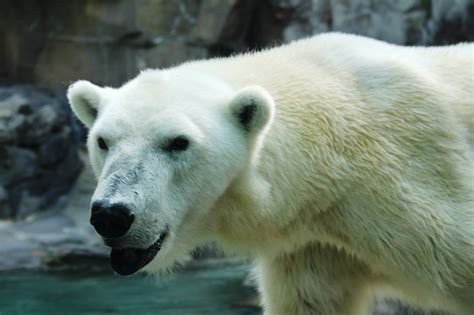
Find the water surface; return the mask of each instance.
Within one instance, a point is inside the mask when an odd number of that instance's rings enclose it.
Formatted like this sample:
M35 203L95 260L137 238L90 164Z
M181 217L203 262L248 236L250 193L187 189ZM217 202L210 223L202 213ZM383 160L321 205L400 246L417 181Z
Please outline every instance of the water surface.
M51 272L23 271L0 273L0 315L100 315L104 314L137 315L217 314L228 315L251 315L262 314L259 309L248 304L255 296L255 291L243 285L249 267L244 264L223 264L214 266L188 268L167 279L140 276L120 277L110 272Z

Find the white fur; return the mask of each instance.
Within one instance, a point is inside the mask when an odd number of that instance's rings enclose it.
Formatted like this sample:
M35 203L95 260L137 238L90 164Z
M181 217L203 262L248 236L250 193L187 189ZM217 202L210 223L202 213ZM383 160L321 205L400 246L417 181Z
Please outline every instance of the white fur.
M474 309L474 45L466 44L437 48L405 48L361 37L341 34L325 34L261 52L220 59L187 63L167 70L148 70L118 89L102 89L87 83L77 83L69 90L69 98L78 117L91 127L88 143L93 166L100 180L94 198L100 198L114 187L112 197L131 206L137 218L124 246L148 246L165 226L170 226L170 235L156 258L146 269L152 271L166 268L197 245L215 239L230 252L252 256L256 262L256 274L266 314L365 314L370 310L371 299L379 290L391 291L415 306L438 309L458 314L471 314ZM163 151L162 141L181 133L192 139L188 151L173 155ZM236 116L241 105L250 102L258 105L257 113L248 130L243 129ZM95 144L99 135L108 141L109 152L101 152ZM94 121L82 108L98 108L98 118Z

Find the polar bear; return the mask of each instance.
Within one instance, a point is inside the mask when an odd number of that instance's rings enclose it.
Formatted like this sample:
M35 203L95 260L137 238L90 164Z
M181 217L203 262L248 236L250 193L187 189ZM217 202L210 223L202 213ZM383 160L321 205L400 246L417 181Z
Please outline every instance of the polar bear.
M329 33L297 41L281 47L224 58L190 62L169 69L145 71L119 88L100 87L86 81L79 81L69 86L68 97L74 113L89 128L88 145L92 165L99 181L92 199L91 223L111 249L111 266L118 274L127 275L142 269L151 273L166 269L200 244L216 240L227 252L253 258L265 314L369 314L373 297L381 292L392 294L418 307L460 314L473 314L474 303L474 44L462 44L439 48L402 47L354 35Z

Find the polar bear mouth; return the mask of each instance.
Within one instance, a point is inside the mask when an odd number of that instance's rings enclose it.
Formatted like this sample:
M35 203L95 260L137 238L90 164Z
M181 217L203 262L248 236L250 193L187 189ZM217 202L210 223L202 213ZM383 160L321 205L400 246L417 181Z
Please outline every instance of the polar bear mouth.
M145 249L136 248L132 248L112 249L110 254L111 266L114 271L118 274L124 276L133 274L144 267L149 263L150 263L160 250L163 242L166 238L168 234L167 230L160 233L160 235L156 241L152 245Z

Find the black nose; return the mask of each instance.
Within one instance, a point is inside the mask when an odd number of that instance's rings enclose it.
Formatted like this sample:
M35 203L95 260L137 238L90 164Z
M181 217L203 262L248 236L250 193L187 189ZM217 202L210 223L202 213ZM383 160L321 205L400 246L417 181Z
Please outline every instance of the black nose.
M131 226L134 220L134 216L126 206L122 204L111 204L106 200L94 202L92 206L90 222L101 236L108 238L118 238L124 236Z

